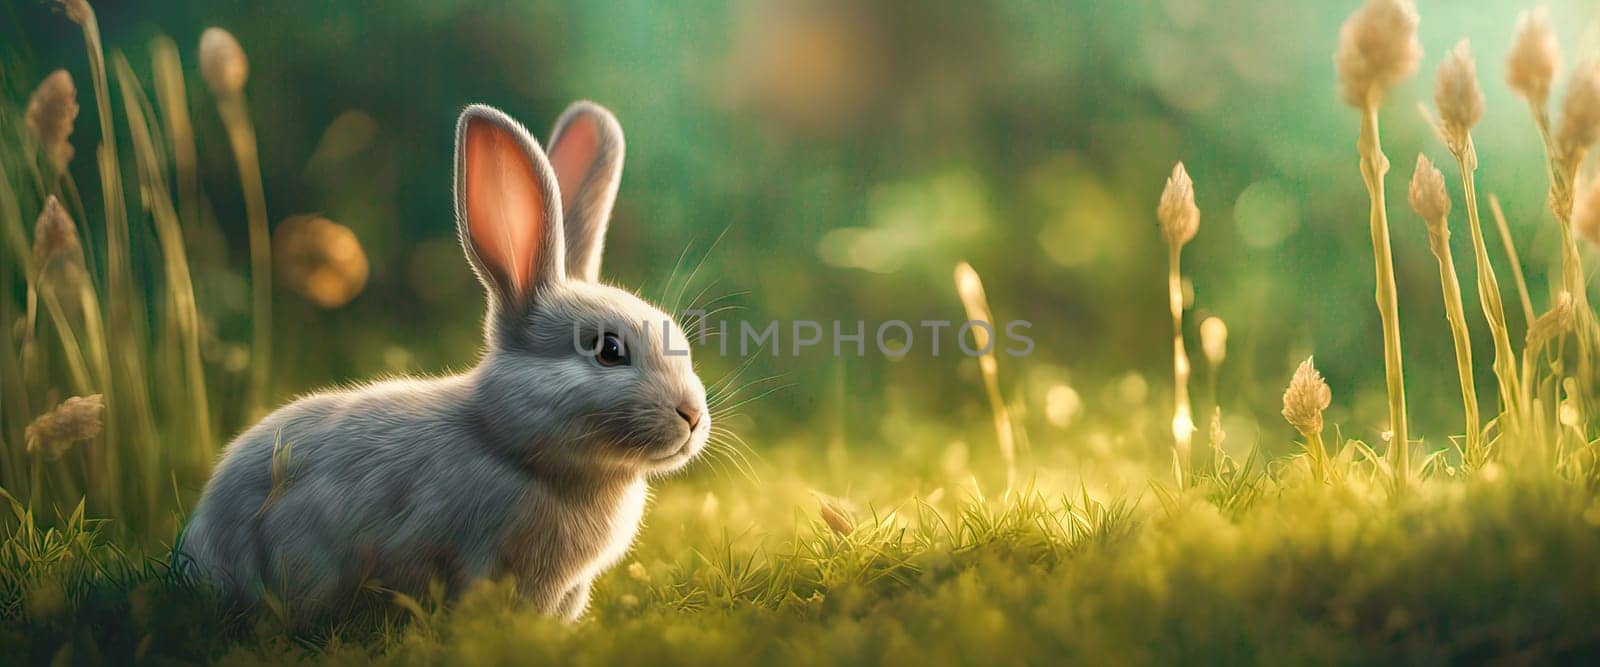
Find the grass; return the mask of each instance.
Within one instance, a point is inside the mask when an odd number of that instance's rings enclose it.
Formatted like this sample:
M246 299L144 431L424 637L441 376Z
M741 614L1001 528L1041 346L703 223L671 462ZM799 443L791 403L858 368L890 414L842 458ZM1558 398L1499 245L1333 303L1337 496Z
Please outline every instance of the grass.
M203 317L194 300L184 230L216 217L196 189L194 137L179 51L164 37L152 43L154 104L125 53L103 54L93 10L78 0L63 3L84 32L103 144L95 154L104 206L92 221L70 176L39 168L42 152L10 105L0 112L0 218L11 261L0 274L0 532L0 652L34 665L106 661L276 663L298 659L365 664L605 663L944 664L972 662L1225 663L1574 662L1600 654L1600 587L1591 567L1600 557L1600 443L1593 369L1600 340L1576 247L1567 233L1560 259L1565 294L1530 322L1520 361L1513 347L1478 218L1469 127L1448 143L1460 169L1485 320L1494 336L1501 402L1485 423L1469 414L1460 445L1423 452L1407 436L1393 257L1390 241L1377 103L1404 63L1379 79L1355 82L1362 178L1367 186L1393 439L1381 447L1324 434L1322 413L1335 399L1307 360L1285 400L1285 415L1307 442L1301 455L1270 457L1272 432L1260 435L1240 461L1228 452L1220 416L1212 421L1209 457L1193 457L1180 249L1198 230L1198 215L1188 174L1158 210L1166 237L1176 385L1170 409L1142 399L1068 430L1029 429L1023 402L1012 402L992 350L978 364L993 421L966 434L921 428L915 415L885 414L883 442L857 450L840 441L822 458L806 433L763 444L754 462L732 451L658 487L644 530L625 562L599 579L588 617L568 625L529 612L502 582L485 582L456 601L371 587L337 618L304 618L283 600L234 611L173 571L169 551L212 458L222 415L253 414L271 390L265 363L245 377L227 376L201 355ZM205 76L216 96L245 193L252 276L252 355L270 359L269 231L240 69ZM1583 152L1581 95L1553 134L1544 99L1529 99L1537 131L1546 140L1556 226L1570 230L1572 189ZM105 262L29 248L26 222L52 197L64 203L85 246L102 231ZM60 403L63 393L104 397L104 430L72 429L72 441L43 442L27 427ZM1381 24L1349 43L1355 49L1410 39L1399 0L1371 0ZM991 319L978 272L963 262L955 282L970 319ZM139 203L124 198L117 128L132 147ZM153 279L129 266L129 247L154 247L161 260ZM760 407L719 382L718 410ZM1451 300L1455 260L1439 252L1446 299ZM1213 384L1225 351L1206 343ZM1516 264L1512 265L1526 314L1535 312ZM1472 377L1471 358L1459 357L1461 378ZM1141 447L1156 423L1160 446ZM1447 232L1448 212L1427 222Z
M569 626L521 610L503 587L485 585L451 606L374 592L367 612L334 624L303 626L268 612L228 618L204 593L170 577L161 558L134 558L99 540L98 525L77 515L55 530L38 530L17 503L18 527L0 547L4 642L35 663L97 655L263 663L310 657L335 663L477 664L526 662L703 664L707 661L788 664L952 664L1007 656L1021 662L1076 658L1106 664L1175 662L1352 663L1506 660L1557 661L1600 652L1600 629L1585 621L1600 611L1600 588L1589 568L1600 555L1600 497L1583 486L1495 466L1471 476L1434 476L1396 503L1388 499L1386 479L1352 447L1340 458L1341 482L1315 483L1303 457L1201 481L1183 493L1160 487L1097 497L1057 480L995 500L968 484L913 491L903 461L862 461L848 483L876 479L872 493L855 495L854 530L843 536L820 518L807 481L788 477L757 487L739 479L700 476L663 485L637 549L625 564L601 579L589 618ZM783 458L804 458L801 442L777 450Z

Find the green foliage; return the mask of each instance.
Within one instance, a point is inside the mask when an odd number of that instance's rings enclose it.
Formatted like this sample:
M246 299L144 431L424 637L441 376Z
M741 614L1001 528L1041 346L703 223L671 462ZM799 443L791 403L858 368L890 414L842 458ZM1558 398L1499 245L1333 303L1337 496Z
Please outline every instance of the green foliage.
M484 584L453 604L374 591L363 614L310 626L263 609L245 617L228 617L205 594L165 574L164 568L98 544L93 521L69 521L69 531L14 528L3 545L6 612L0 637L35 662L90 655L276 663L297 656L335 664L381 662L412 664L702 664L716 662L779 664L948 664L994 660L1167 664L1179 662L1307 664L1510 660L1565 661L1600 650L1600 633L1588 620L1600 613L1600 587L1590 568L1600 553L1600 498L1582 487L1544 475L1518 475L1496 468L1470 478L1427 478L1402 500L1389 499L1384 478L1349 475L1337 484L1315 483L1302 463L1253 477L1251 498L1204 482L1165 501L1031 490L992 500L970 489L962 498L905 498L886 511L866 512L845 536L811 514L810 493L794 479L759 488L726 480L710 512L700 492L669 484L656 503L649 526L630 560L601 578L588 618L565 625L519 606L507 585ZM750 518L749 529L730 535L728 517Z

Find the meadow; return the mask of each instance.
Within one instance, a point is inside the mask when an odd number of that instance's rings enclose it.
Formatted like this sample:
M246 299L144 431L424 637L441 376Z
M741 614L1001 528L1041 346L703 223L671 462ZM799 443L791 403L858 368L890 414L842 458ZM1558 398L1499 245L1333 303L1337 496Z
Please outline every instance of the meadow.
M830 62L760 61L814 87L877 108L803 107L804 95L760 81L744 94L785 106L762 117L786 123L767 177L718 162L715 149L745 145L694 122L678 126L711 147L693 151L650 137L665 122L621 107L632 159L607 256L653 300L703 306L711 319L816 316L834 299L828 319L1033 320L1037 351L921 359L731 358L695 350L719 426L712 447L684 473L655 482L643 532L624 562L598 581L588 615L568 624L530 612L503 582L486 582L454 600L370 586L337 618L307 617L283 599L235 610L173 568L171 552L222 445L266 410L305 390L379 375L439 372L473 363L481 301L449 229L447 204L405 213L376 116L352 111L275 144L293 84L226 28L175 38L148 27L123 32L87 0L61 0L46 17L78 61L41 66L7 52L0 104L0 655L7 664L372 663L425 664L1582 663L1600 651L1600 334L1592 269L1600 259L1600 185L1588 156L1600 136L1600 61L1563 51L1549 10L1523 10L1502 53L1434 34L1409 0L1372 0L1340 9L1317 64L1338 138L1292 141L1318 173L1301 200L1255 185L1224 195L1242 168L1216 156L1247 152L1159 125L1159 155L1090 168L1097 151L1041 157L1025 178L981 176L1027 149L1009 145L873 189L860 203L869 225L817 222L849 209L818 194L871 170L818 164L863 157L832 145L807 155L805 136L852 137L893 103L857 90ZM753 31L831 53L842 18L793 11ZM1008 186L1073 212L1038 230L1002 221L1029 208L990 203ZM745 198L679 199L681 165L710 169L707 188L732 187ZM1158 86L1161 107L1185 108L1203 93ZM1260 223L1305 217L1303 245L1287 246L1295 228ZM930 43L954 24L908 21ZM1202 20L1169 8L1167 19L1205 34ZM907 126L952 122L898 110ZM279 170L285 144L311 155ZM352 170L388 185L359 190ZM1120 138L1158 127L1149 114ZM886 2L882 25L905 8Z

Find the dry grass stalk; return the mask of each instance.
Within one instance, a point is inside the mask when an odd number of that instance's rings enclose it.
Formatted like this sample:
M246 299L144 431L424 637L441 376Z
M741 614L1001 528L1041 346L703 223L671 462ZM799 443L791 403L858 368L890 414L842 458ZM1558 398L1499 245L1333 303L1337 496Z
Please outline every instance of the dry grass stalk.
M1483 114L1483 96L1476 79L1475 65L1467 42L1463 40L1450 53L1438 71L1435 100L1441 117L1437 132L1458 164L1467 214L1469 234L1474 253L1479 301L1488 323L1495 350L1494 369L1498 382L1499 397L1505 429L1515 431L1526 405L1517 373L1517 361L1511 340L1498 280L1489 258L1476 199L1475 171L1478 166L1471 131ZM1478 460L1486 453L1481 447L1473 447L1474 441L1482 442L1469 434L1469 459ZM1462 370L1463 377L1470 377L1471 369ZM1458 348L1458 364L1462 358Z
M999 448L1007 470L1006 493L1010 492L1014 487L1016 479L1016 439L1008 408L1000 388L994 339L991 332L980 327L972 327L976 346L984 352L978 358L993 417ZM968 263L962 262L956 266L954 274L958 295L962 301L969 320L985 322L993 327L993 320L980 277Z
M210 463L214 450L209 401L200 349L200 322L189 265L189 257L179 219L166 182L167 169L149 120L154 112L139 93L143 88L126 59L117 53L113 60L123 97L128 126L139 168L139 179L162 252L162 263L166 286L167 329L164 338L171 355L179 358L177 373L184 381L167 383L175 401L189 408L191 465L202 467ZM147 465L153 463L153 457L147 457Z
M1535 386L1537 368L1547 347L1552 343L1574 330L1577 323L1579 309L1571 295L1564 292L1557 295L1550 309L1533 322L1529 327L1527 333L1522 367L1523 381L1529 387Z
M99 307L85 310L97 319L86 327L86 346L106 362L108 382L100 388L110 397L106 440L120 443L129 438L150 443L158 441L144 367L145 306L141 290L136 289L132 261L131 238L119 160L105 58L96 13L86 0L60 0L69 19L82 28L101 132L96 158L104 208L105 234L106 322L98 322ZM91 462L91 468L99 471L100 480L91 481L91 490L116 498L121 476L118 447L105 447L103 459ZM142 489L142 506L147 517L159 513L157 483L153 480ZM104 336L106 330L119 332L115 337Z
M1328 456L1322 439L1323 413L1331 403L1331 390L1315 367L1313 358L1308 358L1299 365L1289 385L1283 395L1283 406L1282 415L1289 424L1306 439L1306 449L1311 461L1312 473L1318 481L1326 481L1328 471Z
M25 112L24 124L44 155L46 160L57 174L64 172L75 151L69 140L74 128L74 122L80 111L76 98L77 92L70 74L63 68L52 73L43 80L31 96Z
M1410 0L1369 0L1342 25L1335 62L1346 102L1363 114L1358 148L1361 158L1361 170L1370 200L1370 228L1375 260L1376 298L1382 321L1392 440L1390 451L1391 464L1397 489L1409 483L1409 444L1396 286L1387 218L1383 177L1390 165L1382 153L1379 135L1378 108L1389 87L1414 73L1422 53L1417 37L1418 17Z
M1593 402L1600 393L1600 334L1600 321L1589 307L1587 295L1588 287L1573 221L1578 170L1595 141L1600 138L1600 60L1591 59L1580 64L1568 77L1561 124L1552 145L1547 131L1545 135L1551 181L1550 202L1560 225L1562 256L1562 286L1575 303L1576 321L1572 330L1576 340L1576 374L1586 401Z
M1438 264L1447 318L1451 330L1466 421L1464 459L1474 468L1484 462L1485 449L1482 444L1482 427L1474 380L1470 336L1466 321L1459 283L1449 243L1448 215L1451 207L1443 176L1424 155L1419 154L1409 191L1409 200L1412 208L1425 221L1429 234L1430 246Z
M170 38L162 34L152 40L151 47L153 81L170 146L176 181L179 215L189 239L193 239L196 227L208 224L200 212L197 150L189 110L187 91L177 44Z
M1174 467L1178 483L1184 486L1191 464L1192 439L1196 429L1188 388L1191 366L1185 347L1182 332L1182 316L1184 304L1180 266L1181 250L1197 233L1200 214L1194 198L1193 183L1180 161L1175 166L1164 187L1157 210L1160 228L1167 242L1169 262L1168 281L1169 308L1173 324L1174 346L1174 415L1172 421Z
M1509 229L1506 217L1498 198L1490 193L1489 198L1490 208L1496 223L1503 246L1512 269L1512 273L1523 311L1525 324L1531 324L1535 316L1525 275L1519 255Z
M232 34L222 28L212 27L203 32L200 44L200 58L203 75L214 95L235 157L246 205L251 261L251 277L253 298L251 379L248 411L252 419L262 415L270 398L271 325L271 242L255 132L248 110L243 90L248 74L248 64L244 51Z

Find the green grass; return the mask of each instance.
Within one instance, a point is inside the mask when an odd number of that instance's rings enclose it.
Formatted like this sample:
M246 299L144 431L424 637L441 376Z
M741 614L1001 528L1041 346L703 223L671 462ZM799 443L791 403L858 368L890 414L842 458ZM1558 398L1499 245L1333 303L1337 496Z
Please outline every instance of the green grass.
M75 518L48 532L22 514L0 553L0 642L37 663L98 657L272 663L307 657L338 663L619 663L934 664L1076 660L1106 664L1175 662L1339 663L1566 660L1600 653L1600 581L1591 575L1600 553L1600 497L1580 484L1494 466L1469 477L1426 479L1400 500L1392 500L1370 463L1345 458L1341 483L1318 485L1298 458L1229 479L1206 478L1184 495L1159 487L1099 497L1069 484L986 499L970 480L933 490L908 489L893 460L859 461L852 478L878 481L869 491L837 503L856 502L854 532L842 536L820 519L811 487L793 476L766 482L704 474L662 483L635 551L599 582L589 616L567 625L520 608L505 585L485 584L449 606L373 590L354 613L332 624L284 617L269 607L247 615L224 615L205 592L169 577L164 557L130 557L100 539L96 522Z

